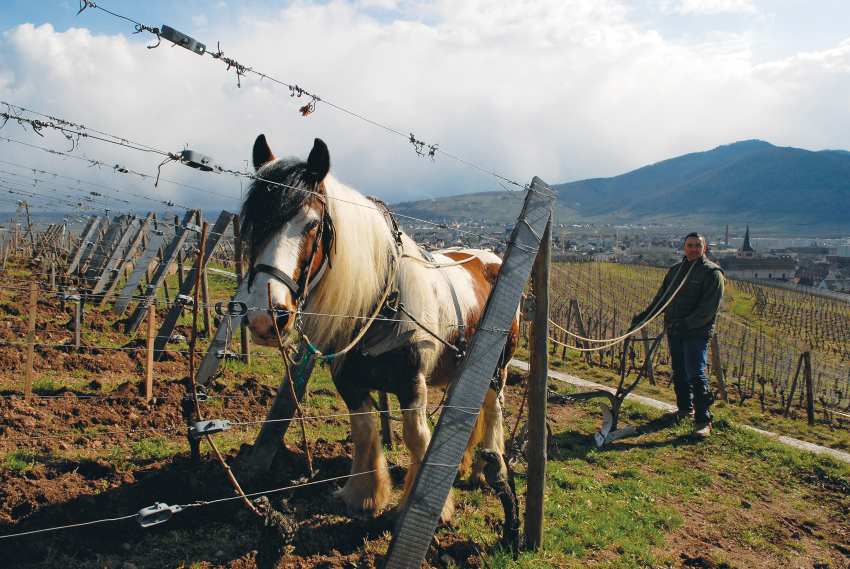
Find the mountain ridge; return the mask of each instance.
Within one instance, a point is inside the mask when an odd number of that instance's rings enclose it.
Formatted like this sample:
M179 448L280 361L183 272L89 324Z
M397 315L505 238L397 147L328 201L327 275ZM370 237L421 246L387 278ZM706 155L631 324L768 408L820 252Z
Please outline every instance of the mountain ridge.
M677 223L711 225L747 223L754 226L795 233L818 231L826 233L850 234L850 152L843 150L814 150L777 146L763 140L749 139L718 146L709 150L681 155L643 166L616 176L593 178L551 185L558 195L555 215L559 222L638 223ZM476 218L508 223L516 218L520 207L506 208L509 193L487 192L396 204L395 209L401 213L416 212L417 216L459 221Z

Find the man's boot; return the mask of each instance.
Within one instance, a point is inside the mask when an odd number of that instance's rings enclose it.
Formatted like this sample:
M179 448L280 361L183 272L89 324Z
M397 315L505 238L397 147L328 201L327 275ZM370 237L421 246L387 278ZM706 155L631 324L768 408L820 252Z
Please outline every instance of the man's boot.
M691 388L686 378L680 380L674 376L674 391L676 395L677 409L676 416L678 420L683 420L694 417L694 405L691 394Z
M714 396L707 387L697 388L694 396L695 416L694 435L703 439L707 438L711 432L711 427L712 415L709 409L714 400Z

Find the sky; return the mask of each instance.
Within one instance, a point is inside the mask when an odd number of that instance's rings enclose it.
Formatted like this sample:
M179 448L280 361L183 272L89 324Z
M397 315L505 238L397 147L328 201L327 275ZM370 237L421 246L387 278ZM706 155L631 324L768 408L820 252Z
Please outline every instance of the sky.
M754 0L609 0L465 1L361 0L319 2L104 0L97 5L152 27L166 24L258 71L322 97L313 114L303 118L298 110L305 102L280 85L251 75L240 78L221 61L170 45L146 32L135 34L133 24L91 7L78 14L78 1L0 0L0 100L171 152L187 148L206 154L227 169L248 169L254 138L264 132L276 156L307 156L316 136L328 143L334 176L362 192L393 202L500 189L508 185L490 172L525 185L535 175L550 183L616 175L663 159L755 137L778 145L817 149L850 149L846 95L850 90L850 3L842 1ZM154 189L152 181L0 140L0 163L0 184L25 180L27 166L196 207L237 209L246 183L226 174L204 173L173 162L162 166L162 178L195 186L190 190L165 181ZM71 153L155 176L162 157L83 138ZM72 145L59 134L45 129L42 137L10 121L0 135L65 152ZM418 156L406 138L410 135L440 149L433 160ZM77 184L56 177L50 191ZM151 204L126 196L138 210Z

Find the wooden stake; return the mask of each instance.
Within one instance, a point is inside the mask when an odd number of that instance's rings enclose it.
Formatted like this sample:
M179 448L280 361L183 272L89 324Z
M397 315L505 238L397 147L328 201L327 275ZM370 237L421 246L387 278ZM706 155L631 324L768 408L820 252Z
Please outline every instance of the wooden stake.
M208 279L206 269L205 269L201 279L202 286L201 291L203 311L204 338L211 338L210 307L208 288ZM230 349L230 345L226 348Z
M241 286L243 279L243 267L242 244L239 216L235 216L233 220L235 271L237 275L237 287ZM247 317L240 318L240 348L242 360L245 364L250 364L250 353L249 334L247 326Z
M808 424L812 427L815 423L814 401L811 359L811 353L807 351L802 355L805 357L804 364L804 375L806 391L806 405Z
M153 396L153 379L154 357L154 342L156 330L155 323L155 301L153 298L148 306L147 329L146 356L145 389L145 395L146 401L150 402Z
M192 312L192 325L189 343L189 374L192 390L192 395L194 403L194 410L199 411L199 407L196 382L196 370L195 353L197 337L197 326L200 290L200 279L204 266L204 252L208 230L208 225L205 221L202 226L201 237L196 262L194 290ZM196 462L200 461L199 441L188 435L192 459ZM194 413L189 412L186 417L187 423L191 424ZM199 415L197 420L202 420Z
M73 328L75 349L79 352L81 348L81 336L82 314L82 294L79 294L74 306L74 316Z
M543 536L545 473L547 457L547 434L546 423L547 401L548 358L549 279L551 256L551 216L547 223L534 264L532 272L532 284L536 300L530 361L528 408L528 444L527 457L528 461L524 544L526 549L537 550L541 547Z
M784 415L787 419L790 413L790 409L793 402L793 397L796 390L797 383L798 379L804 359L804 354L801 354L798 360L796 371L792 381L791 387L786 399L785 404Z
M25 378L24 394L26 400L32 399L32 391L34 360L34 351L35 333L37 313L37 294L38 290L36 282L32 281L30 284L29 307L29 315L27 339L27 348Z

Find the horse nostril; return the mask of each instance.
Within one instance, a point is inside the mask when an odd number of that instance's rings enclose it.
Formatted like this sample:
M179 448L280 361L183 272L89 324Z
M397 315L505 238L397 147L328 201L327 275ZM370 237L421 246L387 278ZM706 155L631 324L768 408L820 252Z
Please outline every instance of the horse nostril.
M277 306L271 312L272 316L275 320L276 325L279 330L283 330L285 328L291 314L289 310L281 306Z
M285 328L289 318L289 312L285 312L282 314L278 313L278 315L276 318L277 327L281 330Z

